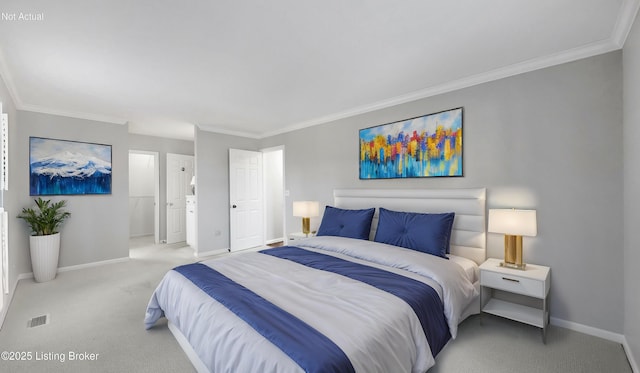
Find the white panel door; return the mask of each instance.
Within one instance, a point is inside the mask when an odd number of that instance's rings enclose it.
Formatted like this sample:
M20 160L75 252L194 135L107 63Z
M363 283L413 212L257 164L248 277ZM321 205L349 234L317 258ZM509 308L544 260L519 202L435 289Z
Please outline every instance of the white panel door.
M191 194L190 182L194 172L194 156L167 153L167 171L166 173L167 177L166 196L167 194L166 211L166 225L167 243L174 243L186 240L186 196Z
M264 245L264 228L263 219L264 215L262 153L253 151L229 149L230 199L230 250L234 251Z

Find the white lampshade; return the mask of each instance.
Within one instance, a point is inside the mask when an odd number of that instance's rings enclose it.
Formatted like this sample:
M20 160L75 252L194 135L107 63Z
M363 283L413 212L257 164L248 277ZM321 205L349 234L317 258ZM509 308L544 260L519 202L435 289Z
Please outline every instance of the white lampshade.
M489 216L488 231L490 232L518 236L537 236L537 231L536 210L499 209L489 209Z
M319 202L315 201L293 201L293 216L298 217L314 217L319 216Z
M195 186L196 180L195 181L195 176L192 176L192 178L190 182L191 187L192 186Z

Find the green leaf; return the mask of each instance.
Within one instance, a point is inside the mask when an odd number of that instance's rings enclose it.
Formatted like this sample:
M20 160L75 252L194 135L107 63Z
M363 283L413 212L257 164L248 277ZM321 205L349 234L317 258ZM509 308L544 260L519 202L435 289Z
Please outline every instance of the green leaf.
M35 201L37 209L31 208L23 208L22 213L17 216L19 218L25 220L32 230L33 235L38 235L38 236L54 234L58 232L58 227L71 215L70 212L64 211L64 207L66 207L66 201L63 200L52 204L50 200L44 200L40 197L33 201Z

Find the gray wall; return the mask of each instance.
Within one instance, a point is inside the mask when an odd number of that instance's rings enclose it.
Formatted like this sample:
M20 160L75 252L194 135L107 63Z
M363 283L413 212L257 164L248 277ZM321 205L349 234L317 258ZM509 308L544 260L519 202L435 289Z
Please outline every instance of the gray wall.
M623 51L624 83L624 241L625 305L624 332L629 348L633 355L632 359L640 359L640 298L638 294L638 284L640 284L640 272L638 268L640 264L640 252L639 248L640 234L638 227L640 227L640 176L640 149L638 145L640 141L640 98L640 20L636 19L635 23L627 40Z
M195 135L196 171L197 229L197 252L200 253L226 249L230 248L229 239L229 158L228 153L230 148L258 151L258 140L208 132L196 128Z
M128 145L127 126L92 121L23 111L18 111L18 126L11 136L12 157L11 192L17 207L12 209L12 214L17 214L23 207L32 206L34 197L29 196L29 137L32 136L106 144L112 145L112 195L53 196L46 198L56 201L63 199L68 201L68 210L72 215L61 228L61 247L59 263L60 267L77 265L119 258L128 257L128 219L124 218L128 216ZM30 232L26 223L16 220L11 222L16 229L11 230L11 246L18 252L11 259L11 265L20 273L31 273L28 238Z
M192 141L170 139L158 137L133 134L129 134L129 150L138 150L159 152L159 172L160 176L159 195L159 236L160 240L166 240L166 154L170 153L188 155L194 155L194 142Z
M487 187L489 208L515 207L536 209L538 213L538 237L525 239L524 261L552 266L551 317L619 333L623 332L623 248L622 93L622 56L619 51L579 61L520 75L330 123L272 137L261 141L261 147L285 145L285 184L291 195L286 202L287 216L291 216L291 202L298 199L315 199L330 205L334 188L440 188ZM464 106L464 177L367 181L358 179L358 129ZM488 234L488 256L501 258L503 254L502 236L495 234ZM299 221L288 218L287 232L299 231ZM317 228L319 218L311 223Z

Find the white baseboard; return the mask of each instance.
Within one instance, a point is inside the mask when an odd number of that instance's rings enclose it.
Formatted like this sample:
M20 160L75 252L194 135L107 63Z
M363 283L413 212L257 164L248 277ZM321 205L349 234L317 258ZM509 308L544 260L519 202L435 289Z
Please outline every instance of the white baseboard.
M119 258L102 261L88 263L77 265L63 267L59 267L57 271L58 273L90 268L110 264L125 262L131 259L128 257L123 257ZM28 279L33 278L33 271L28 273L23 273L18 276L18 281L24 279Z
M105 265L108 264L125 262L131 259L128 257L122 257L124 258L119 258L108 260L77 265L64 267L59 267L57 272L64 272L88 268ZM28 273L22 273L18 275L16 280L9 294L8 300L6 305L0 314L0 329L4 323L5 318L9 308L10 307L19 281L25 279L29 279L33 278L33 271Z
M636 373L640 373L640 369L639 369L630 346L628 344L626 337L625 337L623 342L622 344L626 354L628 360L633 372Z
M154 232L150 232L150 233L130 234L129 238L134 238L150 236L154 236Z
M58 272L64 272L82 269L95 267L110 264L126 262L131 259L128 257L119 258L89 263L77 265L62 267L58 267Z
M553 325L601 338L621 344L625 352L628 361L634 373L640 373L640 369L639 369L632 351L626 339L625 335L608 331L561 319L551 317L549 322Z
M16 286L18 281L25 279L30 279L34 277L33 274L33 272L28 272L30 273L23 273L19 274L16 281Z
M12 288L7 296L6 303L2 310L0 314L0 330L4 324L4 322L10 306L12 302L19 280L19 278L17 278ZM4 294L1 295L4 296Z
M586 334L622 344L625 340L624 335L593 327L557 318L551 317L549 322L553 325L561 327Z
M8 301L9 297L7 297L7 301L6 307L2 307L4 308L0 311L0 329L1 331L3 324L4 326L4 321L8 312L8 308L9 308L11 302L9 300ZM10 295L12 295L11 293Z
M206 257L211 256L217 255L230 252L228 251L230 250L226 248L224 249L219 249L207 251L199 252L195 252L194 250L194 256L198 258Z
M551 317L549 322L553 325L601 338L621 344L625 352L628 361L634 373L640 373L639 369L630 347L624 334L620 334L597 328L561 319Z

